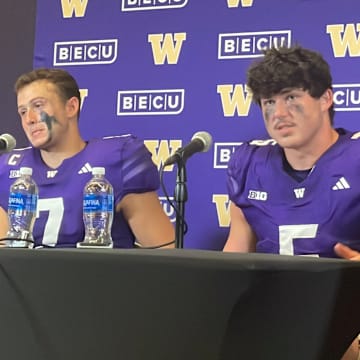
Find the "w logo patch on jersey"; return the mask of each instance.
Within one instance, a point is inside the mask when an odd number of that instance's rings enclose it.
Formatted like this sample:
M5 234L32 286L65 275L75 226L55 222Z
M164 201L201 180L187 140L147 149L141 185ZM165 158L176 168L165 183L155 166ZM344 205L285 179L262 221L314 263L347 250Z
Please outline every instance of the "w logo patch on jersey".
M298 188L294 189L294 192L297 199L302 199L304 197L305 189L306 188Z
M58 171L59 170L50 170L48 171L47 172L47 178L54 178L56 175Z

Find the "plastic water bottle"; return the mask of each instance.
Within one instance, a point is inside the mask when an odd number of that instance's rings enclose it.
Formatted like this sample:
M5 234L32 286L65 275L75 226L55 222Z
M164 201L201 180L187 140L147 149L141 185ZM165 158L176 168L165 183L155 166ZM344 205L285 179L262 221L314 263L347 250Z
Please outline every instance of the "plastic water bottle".
M8 207L9 230L7 234L6 246L10 247L33 248L33 227L35 222L38 198L38 188L32 177L32 168L26 167L20 167L20 177L14 181L10 188Z
M113 187L105 177L105 168L101 167L94 167L92 170L92 179L85 185L83 193L83 218L85 230L85 234L84 241L77 244L78 247L112 247L113 243L111 235L111 228L113 220L114 202Z

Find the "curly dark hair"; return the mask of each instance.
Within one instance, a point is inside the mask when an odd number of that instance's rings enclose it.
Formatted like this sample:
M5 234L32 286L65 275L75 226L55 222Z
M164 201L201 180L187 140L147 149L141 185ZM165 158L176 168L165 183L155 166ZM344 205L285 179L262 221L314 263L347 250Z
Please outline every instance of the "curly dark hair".
M270 48L264 51L264 57L260 60L253 63L249 68L247 72L247 85L253 95L253 101L259 105L261 98L268 98L288 88L300 88L308 92L313 98L320 98L327 89L332 89L332 78L329 65L320 53L296 45L291 47ZM333 122L334 112L333 106L330 107L329 112L331 122Z

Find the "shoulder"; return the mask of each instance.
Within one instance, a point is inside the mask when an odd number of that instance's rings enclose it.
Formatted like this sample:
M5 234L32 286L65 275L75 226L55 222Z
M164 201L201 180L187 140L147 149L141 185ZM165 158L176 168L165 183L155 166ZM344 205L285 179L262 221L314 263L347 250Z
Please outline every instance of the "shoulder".
M359 158L360 158L360 131L350 131L343 129L336 129L336 130L339 134L339 138L337 142L334 147L336 152L339 153L347 152L353 156Z
M96 138L89 140L89 144L91 144L94 146L100 146L107 147L105 146L114 147L120 147L125 145L126 143L134 141L139 141L139 139L135 136L131 134L125 134L121 135L105 136L100 138Z
M339 136L343 136L346 143L347 141L355 146L360 146L360 131L352 132L344 130L344 132L339 134L341 135Z
M250 163L257 162L263 162L268 158L270 153L276 152L279 147L274 139L266 139L264 140L254 140L240 144L232 155L229 163L228 168L234 170L240 168L246 168Z
M102 163L104 162L110 166L115 166L121 168L124 172L127 168L130 171L134 166L138 165L145 169L149 167L153 167L154 165L152 161L152 155L145 145L143 140L131 134L127 134L125 135L121 135L102 137L104 138L93 139L88 142L86 153L87 158L92 159L96 159Z
M281 153L279 151L280 148L273 139L268 139L266 140L255 140L241 144L233 154L228 165L227 174L227 186L230 198L233 200L243 191L247 179L252 178L257 178L262 171L268 169L268 161L276 162Z
M0 157L0 167L13 166L19 166L22 162L25 157L29 157L34 152L34 148L30 147L27 147L23 148L17 148L7 153L3 153Z
M99 159L101 154L101 162L106 164L106 172L109 181L115 186L114 189L118 189L122 198L125 194L132 193L139 193L158 190L159 184L159 176L157 168L152 160L152 154L145 145L143 140L131 134L124 135L108 136L100 139L96 139L89 141L88 152L87 156L90 156L90 152L95 155L90 157ZM115 184L119 184L119 179L122 179L121 188Z
M113 150L114 151L127 151L131 152L136 150L137 148L141 148L145 147L143 140L134 135L130 134L126 134L124 135L120 135L108 136L100 138L90 140L89 143L90 147L96 149L105 149L109 151Z
M92 139L88 141L88 145L86 151L87 156L96 157L101 155L103 159L105 154L108 159L112 158L118 160L122 159L124 160L130 158L148 156L149 152L145 145L143 140L134 135L130 134L120 135L108 136L101 138Z

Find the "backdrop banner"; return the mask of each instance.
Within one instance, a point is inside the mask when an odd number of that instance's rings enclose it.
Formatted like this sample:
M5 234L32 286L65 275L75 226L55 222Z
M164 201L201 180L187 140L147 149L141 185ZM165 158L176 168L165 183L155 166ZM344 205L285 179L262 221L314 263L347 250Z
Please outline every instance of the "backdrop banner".
M208 152L193 155L187 162L186 169L188 199L185 203L185 214L188 230L184 237L184 248L221 249L226 239L229 223L229 203L226 187L226 168L230 155L241 142L253 139L267 139L260 110L252 101L251 95L245 86L247 69L250 63L262 56L262 50L272 46L298 44L321 52L330 65L333 75L335 110L335 126L359 130L360 89L360 0L318 0L314 1L292 0L109 0L102 1L72 0L53 1L38 0L34 57L34 67L59 67L67 70L76 77L82 92L81 131L85 139L95 137L132 133L143 139L159 169L163 163L176 149L187 144L197 131L207 131L213 136L213 144ZM177 164L165 168L163 176L167 192L173 197L177 175ZM175 213L165 200L162 188L158 194L169 217L175 222Z

